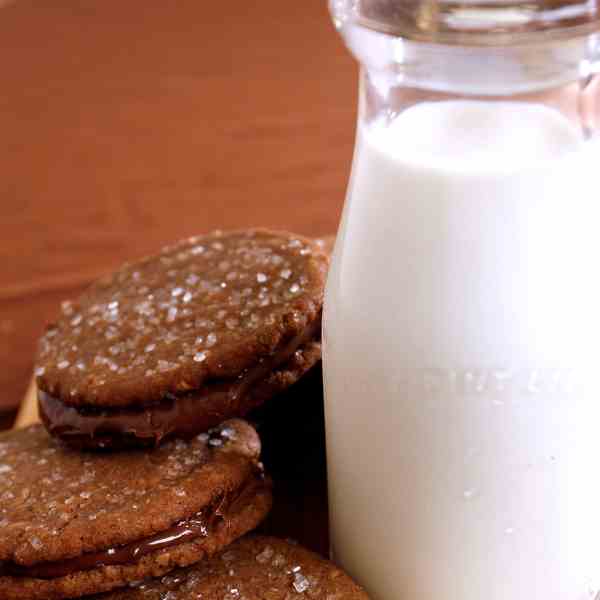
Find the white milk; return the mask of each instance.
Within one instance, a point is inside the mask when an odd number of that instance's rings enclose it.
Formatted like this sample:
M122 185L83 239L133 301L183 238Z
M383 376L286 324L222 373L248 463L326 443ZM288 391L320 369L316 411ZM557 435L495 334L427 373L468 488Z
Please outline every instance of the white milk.
M556 111L539 105L452 101L422 104L405 111L390 124L360 125L350 187L328 284L324 333L327 440L333 556L379 600L574 600L594 598L600 589L600 402L597 381L600 256L600 153Z

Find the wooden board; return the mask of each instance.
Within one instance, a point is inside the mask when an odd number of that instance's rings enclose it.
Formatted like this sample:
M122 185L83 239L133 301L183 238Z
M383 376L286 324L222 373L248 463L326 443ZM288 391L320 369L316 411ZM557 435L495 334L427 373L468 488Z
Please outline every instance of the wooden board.
M178 238L217 228L264 226L317 236L336 230L352 154L356 104L356 68L331 25L324 0L306 0L296 3L267 0L251 3L145 0L59 0L52 2L21 0L0 7L2 94L0 101L1 160L0 260L0 411L16 408L27 390L18 418L19 427L36 419L35 388L30 382L36 343L46 323L56 317L60 301L77 295L89 282L122 262L147 254ZM327 512L321 388L317 380L302 392L312 399L311 410L295 412L296 402L263 424L262 434L271 463L277 501L265 529L275 534L294 537L317 551L327 552Z
M324 0L289 2L274 0L247 3L147 0L58 0L50 2L18 0L0 8L2 94L0 100L0 165L0 238L0 411L16 407L27 389L37 341L46 322L55 317L60 301L77 295L87 283L122 262L147 254L178 238L217 228L268 226L316 236L335 230L343 200L352 152L356 104L356 67L332 26Z
M22 401L15 421L14 428L21 428L39 421L36 396L37 392L37 388L34 379L32 378L29 383L27 391Z

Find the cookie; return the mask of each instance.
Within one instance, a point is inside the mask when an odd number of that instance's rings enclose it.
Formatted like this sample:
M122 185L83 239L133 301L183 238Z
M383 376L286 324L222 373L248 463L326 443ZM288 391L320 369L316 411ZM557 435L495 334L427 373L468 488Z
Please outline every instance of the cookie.
M270 486L259 463L260 441L254 429L245 421L231 420L209 434L201 434L189 441L172 440L153 450L81 453L52 438L40 425L0 435L0 597L4 600L53 600L103 592L146 578L164 575L175 568L187 566L213 554L256 526L268 512L271 502Z
M274 537L245 537L236 542L216 556L187 569L179 570L160 579L138 583L133 587L93 598L97 600L186 600L200 598L204 600L288 600L302 597L313 600L369 600L366 592L349 578L346 574L330 562L295 544Z
M48 329L41 341L37 377L40 416L51 433L79 446L115 446L132 443L155 444L167 436L189 436L208 429L228 418L242 416L294 383L321 359L321 312L329 256L323 244L290 234L253 230L211 234L192 238L165 249L158 255L127 266L92 285L77 302L64 304L62 317Z

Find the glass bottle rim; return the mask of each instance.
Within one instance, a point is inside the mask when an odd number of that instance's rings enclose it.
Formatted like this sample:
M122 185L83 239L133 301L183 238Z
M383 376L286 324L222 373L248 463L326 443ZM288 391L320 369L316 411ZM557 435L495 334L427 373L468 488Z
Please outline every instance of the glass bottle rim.
M497 46L516 45L581 37L600 32L600 0L547 0L527 2L520 0L329 0L329 7L335 24L339 28L351 23L378 32L417 41L449 45L478 46Z

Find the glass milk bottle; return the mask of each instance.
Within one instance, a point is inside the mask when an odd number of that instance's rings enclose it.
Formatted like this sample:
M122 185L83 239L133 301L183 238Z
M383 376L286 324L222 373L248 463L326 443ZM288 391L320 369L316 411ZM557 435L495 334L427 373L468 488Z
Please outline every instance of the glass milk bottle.
M600 79L599 13L597 3L567 0L525 3L501 1L332 0L330 6L336 26L361 66L359 114L352 172L328 283L324 320L324 358L332 556L378 600L597 600L600 596Z

